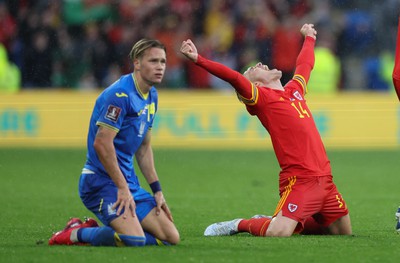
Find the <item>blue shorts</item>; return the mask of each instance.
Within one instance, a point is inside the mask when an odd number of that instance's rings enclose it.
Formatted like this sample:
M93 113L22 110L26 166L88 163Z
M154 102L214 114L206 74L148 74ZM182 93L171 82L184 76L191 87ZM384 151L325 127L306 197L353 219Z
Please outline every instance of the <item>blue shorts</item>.
M111 222L118 217L115 209L112 209L113 204L117 201L117 188L111 178L98 175L91 173L85 173L80 176L79 185L79 194L82 201L86 208L93 212L100 221L105 225L109 226ZM156 207L156 202L153 196L148 192L142 188L131 190L131 194L133 195L136 206L136 214L140 222L144 219L153 208Z

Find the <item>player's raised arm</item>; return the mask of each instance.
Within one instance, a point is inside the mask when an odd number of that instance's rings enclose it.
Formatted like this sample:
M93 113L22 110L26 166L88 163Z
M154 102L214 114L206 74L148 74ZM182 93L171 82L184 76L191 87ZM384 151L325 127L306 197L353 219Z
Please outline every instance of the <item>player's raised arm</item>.
M314 24L304 24L300 31L305 38L303 44L302 48L297 58L295 74L294 78L296 79L296 75L302 77L307 84L309 79L312 68L313 69L315 61L314 49L316 38L317 32L314 28Z
M210 73L223 80L230 83L241 96L248 99L252 98L252 83L247 79L243 75L236 71L231 69L224 65L207 59L198 54L197 48L193 42L189 39L182 42L181 49L180 48L181 53L187 57L187 58L206 70Z

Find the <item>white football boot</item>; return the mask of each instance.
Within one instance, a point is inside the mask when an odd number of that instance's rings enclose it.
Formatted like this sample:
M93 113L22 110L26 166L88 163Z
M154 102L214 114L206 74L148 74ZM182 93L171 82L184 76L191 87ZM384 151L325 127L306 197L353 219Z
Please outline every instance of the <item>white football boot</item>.
M204 236L227 236L234 235L238 233L238 226L240 222L243 219L234 219L234 220L222 222L214 223L207 227L204 233Z
M400 233L400 206L397 210L396 214L395 212L396 222L397 220L396 225L396 231Z

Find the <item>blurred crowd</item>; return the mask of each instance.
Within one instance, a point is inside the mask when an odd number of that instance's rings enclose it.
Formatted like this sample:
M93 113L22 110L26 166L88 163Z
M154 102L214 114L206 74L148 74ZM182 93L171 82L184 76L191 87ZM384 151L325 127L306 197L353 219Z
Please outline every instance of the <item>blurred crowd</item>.
M173 89L230 89L229 85L188 62L178 53L182 40L192 38L198 47L200 54L240 71L258 61L283 71L283 82L289 81L293 72L296 58L302 44L302 37L298 31L305 22L315 24L318 34L315 69L308 87L318 92L334 92L342 90L389 90L391 86L391 76L400 7L400 0L366 1L362 0L200 0L36 0L0 0L0 90L67 88L76 89L103 89L124 74L132 71L132 64L127 57L132 46L140 38L156 38L167 46L167 70L163 83L158 88Z

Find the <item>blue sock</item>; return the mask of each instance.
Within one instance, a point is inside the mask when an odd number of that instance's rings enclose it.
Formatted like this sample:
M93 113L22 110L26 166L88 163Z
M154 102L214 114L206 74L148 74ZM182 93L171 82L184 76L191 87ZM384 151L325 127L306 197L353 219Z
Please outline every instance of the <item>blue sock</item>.
M128 246L145 246L146 244L146 237L138 236L133 236L127 235L120 234L116 235L119 237L120 241L122 241L123 245Z
M104 226L102 227L84 228L80 228L77 233L78 242L89 243L93 246L144 246L146 241L146 237L124 235L116 233L111 227Z
M94 246L115 246L117 245L116 241L114 237L115 232L112 228L105 226L101 227L98 227L80 228L77 233L77 237L79 242L89 243Z
M146 232L143 233L145 233L146 241L146 245L169 245L171 244L165 241L162 241L156 238L152 235Z

